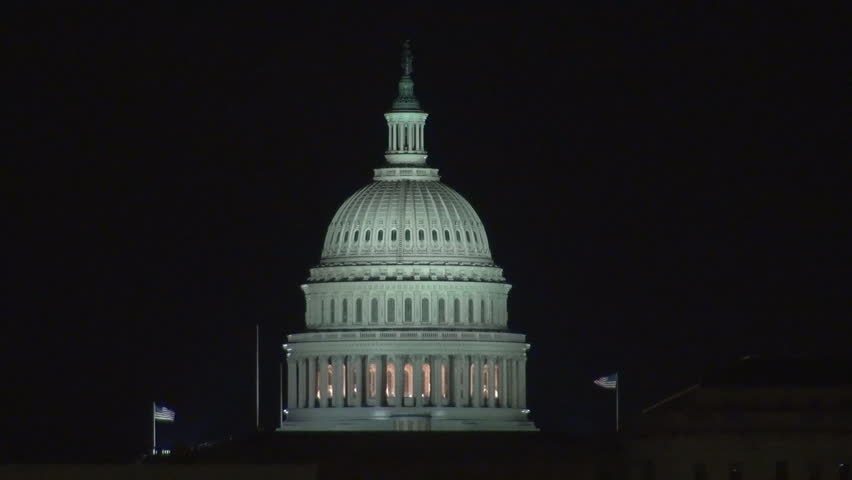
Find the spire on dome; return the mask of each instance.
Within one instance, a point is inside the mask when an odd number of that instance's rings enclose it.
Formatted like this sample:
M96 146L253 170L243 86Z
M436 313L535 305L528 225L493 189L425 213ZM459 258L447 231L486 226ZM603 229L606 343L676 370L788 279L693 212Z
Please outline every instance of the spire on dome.
M388 125L388 146L384 156L388 163L394 165L405 165L422 166L426 164L427 155L424 136L425 124L428 114L421 109L418 101L414 95L414 83L411 77L414 69L414 63L410 45L410 41L406 40L403 45L401 60L402 75L399 81L398 93L390 111L385 114Z
M418 112L422 111L419 103L414 94L414 83L411 77L414 70L414 60L411 48L410 40L406 40L403 44L403 48L401 56L401 65L403 72L398 85L398 94L393 103L391 111L396 112Z

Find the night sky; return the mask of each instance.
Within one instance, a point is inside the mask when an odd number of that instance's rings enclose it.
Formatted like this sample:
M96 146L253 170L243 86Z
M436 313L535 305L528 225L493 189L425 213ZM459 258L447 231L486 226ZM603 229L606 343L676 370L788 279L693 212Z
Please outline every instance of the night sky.
M580 434L612 430L614 398L591 380L621 371L625 417L697 381L707 369L747 355L828 355L849 362L852 333L849 303L849 98L848 39L840 11L744 7L735 2L680 9L612 4L544 10L342 8L332 5L271 7L142 4L82 7L60 2L6 8L4 22L6 135L2 177L7 226L3 305L5 387L0 456L67 459L117 458L149 449L152 400L176 409L178 422L162 427L163 442L174 446L249 434L254 428L254 328L262 330L262 423L268 430L277 426L278 366L285 334L304 328L302 283L318 260L326 229L338 205L372 178L386 144L384 114L395 95L401 41L412 38L417 95L429 116L426 133L430 164L476 208L488 232L494 257L511 283L509 328L529 335L528 399L539 428Z

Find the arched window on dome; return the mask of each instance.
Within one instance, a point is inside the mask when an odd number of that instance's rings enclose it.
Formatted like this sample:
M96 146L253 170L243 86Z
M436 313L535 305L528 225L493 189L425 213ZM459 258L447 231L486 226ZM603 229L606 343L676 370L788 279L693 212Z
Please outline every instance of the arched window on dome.
M370 315L371 317L370 322L374 324L378 322L379 311L378 310L378 298L372 298L370 308Z
M339 244L340 242L341 237L341 233L339 230L336 235L336 237L335 242Z
M348 321L348 300L344 298L342 301L341 310L342 317L341 322L342 323L347 323Z
M421 243L422 242L425 240L425 234L423 229L419 229L418 234L418 239Z
M445 230L444 234L445 242L450 242L450 238L451 239L449 230Z
M468 304L468 322L469 324L473 324L475 319L474 310L474 304L472 299L469 299Z
M371 232L368 228L368 230L365 230L364 237L364 241L367 243L369 243L371 239Z
M383 230L378 230L377 235L377 242L382 242L383 240Z
M397 241L397 232L394 228L390 233L390 241L395 242Z
M480 322L484 324L485 322L486 324L486 305L484 300L480 300Z
M406 298L404 302L404 322L411 322L413 321L412 314L412 299L410 298Z
M470 233L469 231L465 231L466 239L467 243L470 243L471 241Z
M437 230L432 229L432 240L433 242L437 242L438 240L438 234Z
M478 236L476 231L473 232L474 241L477 245L479 242Z
M461 234L459 230L456 230L456 239L457 243L461 243Z
M344 233L343 242L346 243L348 242L348 238L349 232L347 231L345 232Z
M455 298L453 302L453 319L454 323L458 324L461 322L460 301L458 298Z
M411 240L411 231L408 229L406 229L405 232L405 240L406 242L410 242Z
M355 311L356 309L355 322L358 323L362 323L363 306L362 304L363 302L361 298L357 298L356 300Z
M395 323L395 299L390 297L387 301L387 305L386 318L387 323Z
M353 236L353 243L357 243L359 238L359 231L357 230L355 230Z
M438 323L446 323L446 310L445 299L441 298L438 301Z
M386 367L386 389L385 393L387 398L396 398L396 389L395 391L396 383L395 379L396 375L395 366L393 363L388 363Z
M421 323L429 323L431 319L430 316L429 305L429 301L426 297L421 300Z
M328 323L334 324L336 320L335 317L335 299L333 298L331 299L330 300L330 322Z
M413 367L411 363L406 363L404 366L404 376L403 380L404 384L404 396L407 398L413 398L414 394L413 389L414 384L413 377Z

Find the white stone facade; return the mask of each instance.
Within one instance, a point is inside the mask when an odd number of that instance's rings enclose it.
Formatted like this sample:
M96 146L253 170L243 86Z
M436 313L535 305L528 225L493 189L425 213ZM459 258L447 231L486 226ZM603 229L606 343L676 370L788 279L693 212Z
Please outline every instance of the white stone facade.
M508 332L507 300L510 287L492 259L484 226L473 208L461 195L440 182L437 170L426 167L424 132L426 116L413 94L412 59L406 49L403 60L404 73L393 109L385 115L388 123L387 167L375 170L374 181L347 199L333 218L326 235L320 265L312 269L307 283L302 286L306 300L306 332L287 335L287 418L281 430L534 430L526 405L526 337Z

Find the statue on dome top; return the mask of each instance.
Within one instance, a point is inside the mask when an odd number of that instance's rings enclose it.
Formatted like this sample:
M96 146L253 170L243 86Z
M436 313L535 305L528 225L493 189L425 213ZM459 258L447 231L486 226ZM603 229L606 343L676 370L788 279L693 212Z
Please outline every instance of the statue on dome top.
M410 76L413 72L414 68L414 64L413 55L411 51L410 44L410 40L406 40L403 44L402 60L401 64L404 76Z

